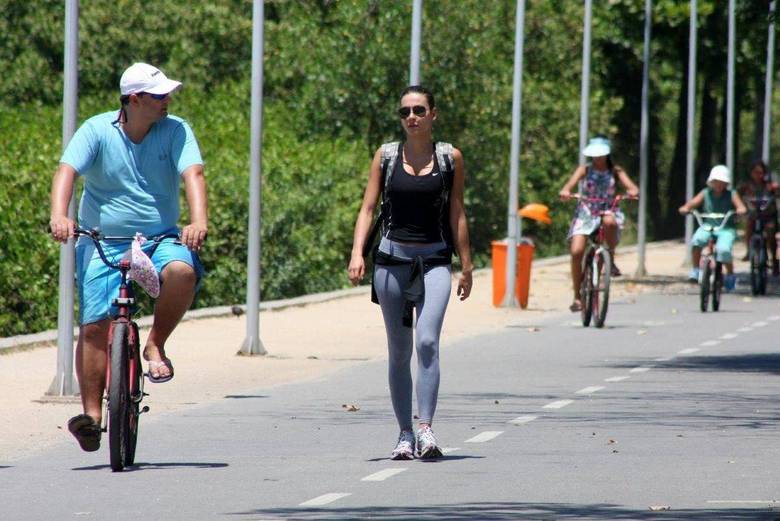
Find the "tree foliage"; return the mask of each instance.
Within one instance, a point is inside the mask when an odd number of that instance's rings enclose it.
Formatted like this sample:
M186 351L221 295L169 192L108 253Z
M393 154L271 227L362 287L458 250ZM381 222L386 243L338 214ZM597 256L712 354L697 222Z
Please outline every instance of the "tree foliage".
M411 2L370 0L266 0L265 5L265 125L263 154L262 297L272 299L343 287L355 220L371 156L379 143L402 138L395 110L408 73ZM210 237L203 256L209 275L198 298L197 306L242 302L245 292L249 139L249 90L252 1L246 0L186 1L94 0L80 3L80 119L116 106L118 76L132 61L152 62L185 85L171 109L191 122L205 156L210 199ZM0 0L0 143L0 336L36 331L55 324L58 248L46 236L49 183L60 153L64 8L59 0ZM488 263L490 241L505 235L512 97L515 1L439 0L424 3L421 78L435 92L438 110L436 138L452 142L465 153L467 173L466 201L475 257L480 266ZM552 206L553 224L548 227L524 222L524 231L537 237L538 255L563 252L571 207L557 202L557 191L576 166L578 148L582 27L582 2L527 0L526 15L519 203L543 202ZM688 2L654 1L650 88L650 162L648 190L651 238L679 235L683 222L674 211L684 198L685 130L687 75ZM644 1L637 0L594 2L590 132L612 136L616 160L638 179ZM712 164L725 160L726 18L725 1L699 0L696 150L697 187ZM767 3L740 1L737 16L737 179L760 148Z

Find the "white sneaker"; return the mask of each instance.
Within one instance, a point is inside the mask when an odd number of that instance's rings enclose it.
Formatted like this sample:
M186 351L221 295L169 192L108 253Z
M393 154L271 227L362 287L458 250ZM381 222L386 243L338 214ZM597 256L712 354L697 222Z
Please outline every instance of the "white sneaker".
M410 460L414 459L415 437L411 431L401 431L396 448L391 452L391 460Z
M432 430L429 426L421 427L417 432L417 452L419 457L423 459L430 459L442 457L442 452L438 445L436 438Z

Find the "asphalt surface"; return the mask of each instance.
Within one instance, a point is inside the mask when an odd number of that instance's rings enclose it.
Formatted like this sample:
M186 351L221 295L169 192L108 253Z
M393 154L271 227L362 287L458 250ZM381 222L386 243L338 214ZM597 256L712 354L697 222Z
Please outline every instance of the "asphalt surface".
M350 519L780 519L778 475L780 467L780 298L725 295L720 313L700 313L694 288L679 294L651 294L612 303L605 329L582 328L574 314L555 315L533 327L512 327L457 344L443 343L442 382L434 429L447 453L440 461L388 461L397 433L386 383L386 362L368 362L318 381L268 388L226 397L218 403L163 415L154 415L154 387L148 386L151 413L142 417L136 467L114 474L108 465L107 437L98 453L82 453L72 441L29 458L0 465L0 520L128 520L143 517L171 520Z

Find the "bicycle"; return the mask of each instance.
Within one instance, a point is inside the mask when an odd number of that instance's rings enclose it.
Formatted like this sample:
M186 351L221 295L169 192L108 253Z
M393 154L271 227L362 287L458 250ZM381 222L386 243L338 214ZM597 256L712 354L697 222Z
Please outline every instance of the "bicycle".
M701 213L696 210L691 211L697 221L699 226L710 233L707 245L702 250L699 265L700 305L701 312L707 312L710 294L712 298L712 311L719 311L723 282L722 263L718 261L714 253L717 232L724 227L729 218L735 213L732 209L724 213ZM712 224L705 223L703 219L721 219L720 224L716 226Z
M767 217L767 210L770 204L774 204L774 198L764 197L754 197L746 200L752 207L751 211L753 214L753 225L749 248L750 275L751 291L753 295L762 295L766 294L766 290L768 274L768 261L767 240L765 236L765 225Z
M621 200L638 200L637 196L617 195L612 198L594 198L573 194L573 198L582 203L607 203L607 207L595 211L591 211L592 215L600 217L601 221L597 230L588 236L588 243L582 261L582 268L579 293L581 302L581 317L583 326L588 327L592 320L595 327L600 328L604 326L608 308L610 283L612 267L612 259L608 248L606 246L606 234L602 219L606 215L613 215Z
M137 237L103 236L96 230L88 230L76 228L73 235L91 239L103 263L109 267L120 271L121 279L118 297L111 302L118 310L112 317L107 339L108 359L106 370L106 386L105 405L101 430L108 433L109 441L110 463L112 471L120 471L134 463L138 433L139 415L149 411L148 405L141 408L140 404L145 396L144 385L138 327L133 318L135 299L133 287L128 278L131 267L131 261L125 257L115 263L108 260L102 245L102 241L113 241L130 242ZM165 234L148 239L154 243L148 255L150 257L159 244L166 238L179 238L178 234Z

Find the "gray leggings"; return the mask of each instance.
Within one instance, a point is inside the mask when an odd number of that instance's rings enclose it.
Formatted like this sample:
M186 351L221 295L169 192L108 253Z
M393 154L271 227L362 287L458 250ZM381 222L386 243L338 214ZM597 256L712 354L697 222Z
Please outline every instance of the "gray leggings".
M400 428L404 430L412 428L412 379L410 366L413 344L413 330L401 324L405 299L402 293L408 282L412 264L386 266L376 265L374 277L374 285L381 308L387 333L389 362L389 384L394 411ZM439 338L451 290L451 269L449 265L432 267L424 274L425 297L422 303L416 305L416 317L415 332L418 367L416 389L420 423L432 423L437 401L440 377L439 358ZM379 250L399 258L412 258L417 255L431 254L445 247L444 242L422 246L407 246L382 237Z

